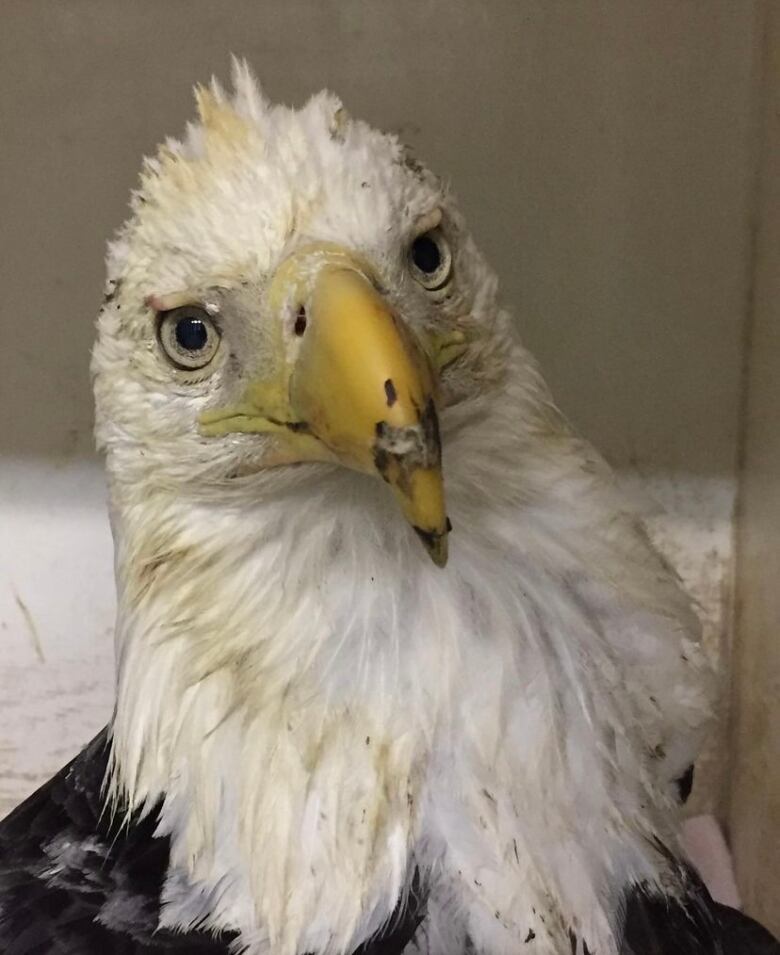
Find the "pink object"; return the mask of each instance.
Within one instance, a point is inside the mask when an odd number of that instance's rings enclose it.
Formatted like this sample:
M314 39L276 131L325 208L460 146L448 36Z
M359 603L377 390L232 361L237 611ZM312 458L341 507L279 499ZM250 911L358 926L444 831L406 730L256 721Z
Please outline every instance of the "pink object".
M717 901L737 909L741 908L741 902L735 878L729 849L719 824L712 815L699 815L688 819L683 823L680 838L683 849L703 880L713 898Z

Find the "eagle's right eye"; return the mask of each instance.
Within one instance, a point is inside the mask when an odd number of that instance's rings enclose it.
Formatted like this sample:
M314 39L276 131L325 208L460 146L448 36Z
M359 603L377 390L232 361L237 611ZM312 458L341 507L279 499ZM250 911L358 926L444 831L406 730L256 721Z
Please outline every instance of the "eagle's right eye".
M220 343L220 334L212 319L204 308L188 305L160 313L158 334L160 343L168 359L175 367L185 370L195 370L202 369L212 361L218 350Z

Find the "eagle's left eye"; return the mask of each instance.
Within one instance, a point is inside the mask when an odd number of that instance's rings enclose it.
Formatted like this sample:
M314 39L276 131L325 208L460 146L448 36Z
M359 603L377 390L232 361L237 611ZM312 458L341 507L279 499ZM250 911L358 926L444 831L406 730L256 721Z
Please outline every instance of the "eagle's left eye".
M438 291L446 285L450 278L452 270L452 257L449 246L440 229L434 228L416 237L409 250L410 269L415 279L425 288L430 291Z
M193 370L202 369L212 361L219 347L220 341L220 334L206 310L198 306L187 305L160 313L159 341L167 357L175 367L185 370Z

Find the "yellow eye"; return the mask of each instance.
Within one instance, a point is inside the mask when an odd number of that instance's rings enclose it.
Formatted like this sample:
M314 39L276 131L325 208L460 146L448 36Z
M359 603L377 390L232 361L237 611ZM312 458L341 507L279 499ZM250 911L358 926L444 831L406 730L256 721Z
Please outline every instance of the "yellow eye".
M187 305L161 313L158 333L161 346L170 362L179 369L188 370L202 369L211 362L219 349L220 335L213 321L205 309L197 306Z
M451 277L452 269L452 257L448 243L439 229L435 228L416 237L412 243L409 252L410 269L415 279L425 288L430 291L439 290L445 286Z

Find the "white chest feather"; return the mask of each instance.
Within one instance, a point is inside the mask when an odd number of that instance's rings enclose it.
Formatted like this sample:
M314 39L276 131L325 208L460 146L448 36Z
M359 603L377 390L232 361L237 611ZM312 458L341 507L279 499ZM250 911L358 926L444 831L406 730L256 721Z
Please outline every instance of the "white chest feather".
M573 445L513 471L490 454L503 481L482 471L490 430L457 429L448 437L449 490L453 531L450 563L444 572L430 564L378 483L340 471L293 486L270 502L221 510L169 500L158 516L119 528L119 566L134 567L121 597L119 698L114 729L114 787L135 806L165 797L161 827L173 840L164 923L236 928L251 953L349 952L390 918L417 868L431 889L430 914L415 944L420 951L453 955L468 934L476 952L510 953L533 932L537 955L568 952L570 928L602 955L615 951L620 896L630 882L668 878L651 839L673 840L670 781L691 757L705 709L698 651L686 632L685 602L598 476L587 473Z

